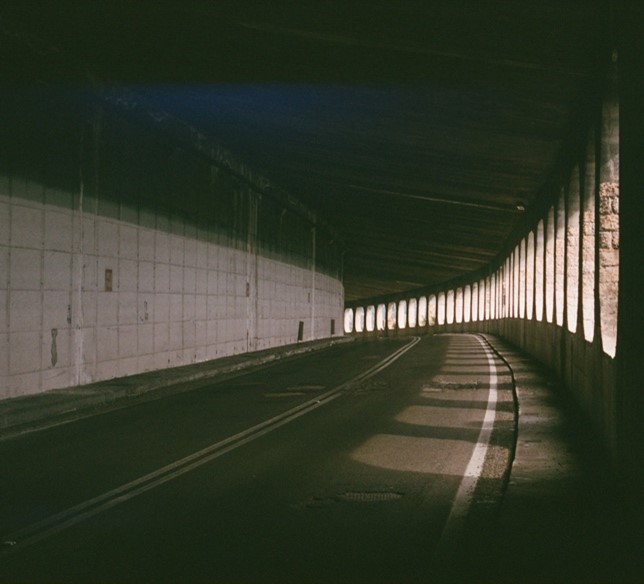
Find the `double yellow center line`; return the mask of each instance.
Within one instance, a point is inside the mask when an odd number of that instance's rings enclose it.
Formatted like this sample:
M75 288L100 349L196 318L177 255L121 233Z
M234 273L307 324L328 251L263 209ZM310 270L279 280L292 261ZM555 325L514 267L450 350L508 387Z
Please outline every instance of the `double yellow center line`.
M28 526L1 538L0 559L19 550L32 545L66 529L112 508L210 462L237 448L277 429L339 397L342 391L375 375L390 365L421 340L414 336L411 341L363 373L340 385L308 401L260 423L182 458L143 476Z

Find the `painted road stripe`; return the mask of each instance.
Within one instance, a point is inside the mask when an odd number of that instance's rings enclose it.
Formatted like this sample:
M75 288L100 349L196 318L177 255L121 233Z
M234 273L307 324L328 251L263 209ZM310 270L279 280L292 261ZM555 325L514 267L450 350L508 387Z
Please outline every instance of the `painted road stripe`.
M366 371L350 380L304 403L265 421L189 455L163 467L96 497L76 505L6 536L1 539L0 558L43 540L70 527L97 515L197 468L294 420L330 402L340 396L342 391L375 375L390 365L419 342L421 337L413 337L411 341Z
M489 392L485 415L478 438L467 466L464 473L438 544L435 550L436 557L443 563L448 562L453 556L459 535L462 531L464 523L471 505L475 489L483 468L496 416L496 412L498 381L497 369L493 354L481 336L473 335L481 345L487 358L489 370Z

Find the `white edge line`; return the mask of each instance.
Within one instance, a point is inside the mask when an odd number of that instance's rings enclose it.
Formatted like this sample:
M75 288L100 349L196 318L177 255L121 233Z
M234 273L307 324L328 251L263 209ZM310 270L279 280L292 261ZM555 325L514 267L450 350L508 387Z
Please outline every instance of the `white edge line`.
M444 564L454 555L458 537L461 532L473 499L474 491L483 468L496 416L498 378L496 365L489 349L478 335L474 335L483 348L487 357L490 374L490 385L486 412L476 444L464 473L449 514L434 553Z

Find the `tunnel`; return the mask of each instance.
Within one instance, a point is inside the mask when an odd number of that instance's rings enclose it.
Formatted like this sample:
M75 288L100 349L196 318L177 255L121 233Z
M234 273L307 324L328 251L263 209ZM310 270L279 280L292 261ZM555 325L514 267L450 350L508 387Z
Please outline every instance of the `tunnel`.
M634 531L643 532L644 394L641 219L644 215L643 7L627 0L493 2L313 2L194 2L78 3L66 0L54 3L7 2L0 10L0 416L0 434L12 443L80 407L65 401L104 392L88 406L97 416L116 387L195 380L212 366L238 372L244 363L262 367L276 359L341 346L400 346L418 339L483 339L539 365L592 452L593 463L636 518ZM523 417L531 414L529 396L523 406L514 389L519 444ZM394 500L397 490L369 495ZM359 496L348 490L335 498L344 501ZM288 394L305 396L312 383ZM355 457L374 455L365 445ZM513 489L510 470L504 488ZM511 383L521 385L519 368ZM321 497L308 506L324 507Z

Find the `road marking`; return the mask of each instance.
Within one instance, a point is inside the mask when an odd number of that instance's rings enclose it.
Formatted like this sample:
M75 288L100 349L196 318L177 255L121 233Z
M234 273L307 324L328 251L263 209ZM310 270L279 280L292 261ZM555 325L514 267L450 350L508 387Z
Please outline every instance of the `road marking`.
M355 383L359 383L375 375L390 365L419 342L421 337L413 337L411 341L364 372L350 380L332 389L282 413L145 475L91 499L83 502L1 538L0 559L45 539L70 527L97 515L197 468L237 448L273 431L330 402L340 396L342 391Z
M443 563L449 561L454 553L458 537L461 532L470 507L478 480L482 472L493 428L496 415L498 380L497 370L493 354L483 339L477 335L473 335L481 345L487 358L489 370L489 393L485 415L478 438L456 494L453 504L434 553L437 558Z

